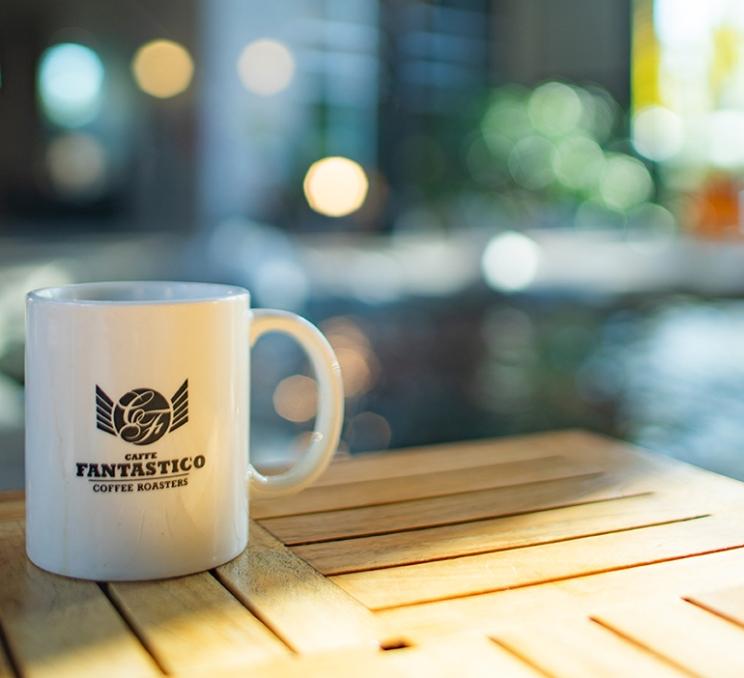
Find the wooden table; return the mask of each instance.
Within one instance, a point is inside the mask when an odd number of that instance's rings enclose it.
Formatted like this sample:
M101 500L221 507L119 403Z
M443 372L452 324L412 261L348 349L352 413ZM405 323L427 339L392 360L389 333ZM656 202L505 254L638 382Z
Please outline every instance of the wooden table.
M242 556L213 572L158 582L102 584L67 579L42 572L25 559L23 547L23 501L20 493L0 495L0 676L134 676L159 674L281 676L643 676L744 676L744 484L593 435L574 431L362 456L334 463L318 485L292 498L253 502L250 547Z

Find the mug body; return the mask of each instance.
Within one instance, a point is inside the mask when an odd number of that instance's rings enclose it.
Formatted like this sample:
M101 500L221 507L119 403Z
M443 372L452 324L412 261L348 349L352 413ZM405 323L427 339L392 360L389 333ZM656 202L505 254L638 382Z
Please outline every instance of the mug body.
M36 565L58 574L96 580L135 580L174 576L206 570L232 559L247 546L248 508L246 473L248 461L249 327L249 293L242 288L198 283L133 282L73 285L33 292L27 296L26 396L26 450L27 554Z

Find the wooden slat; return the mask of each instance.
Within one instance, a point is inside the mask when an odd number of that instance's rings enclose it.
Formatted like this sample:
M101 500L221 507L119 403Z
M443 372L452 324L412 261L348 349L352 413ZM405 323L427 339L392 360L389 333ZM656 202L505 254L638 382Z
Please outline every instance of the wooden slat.
M440 527L400 532L372 537L341 540L297 546L293 551L324 574L329 575L438 560L473 554L490 552L524 546L550 543L568 539L608 533L619 530L655 525L703 516L692 508L671 506L668 498L642 495L609 501L527 514Z
M515 626L498 634L497 641L548 675L557 678L653 678L689 678L689 674L649 652L643 650L633 643L629 643L587 618L570 620L542 620L528 626Z
M23 519L25 512L25 507L22 495L17 497L20 493L13 492L15 493L6 493L9 495L0 502L0 522L11 520Z
M447 525L600 501L647 492L651 486L644 480L626 483L602 474L590 474L585 476L557 479L461 494L408 501L383 505L276 518L264 519L259 522L287 545L310 543L361 536L384 534L427 527Z
M338 575L331 578L350 594L372 609L392 607L520 586L653 562L744 545L744 525L734 523L731 516L713 517L558 543L386 569Z
M451 678L455 676L494 678L544 678L544 676L484 637L463 636L455 633L420 647L406 648L389 652L375 652L367 650L343 650L330 653L325 652L279 660L251 669L250 676L254 678L326 678L330 676L352 676L356 678L396 678L425 676L429 678ZM247 674L239 672L199 674L212 678L237 678Z
M424 471L430 473L538 458L547 456L541 443L546 434L531 434L503 439L479 440L403 449L392 452L368 452L346 457L333 463L315 484L319 486L335 485L361 481L417 475Z
M487 638L479 637L466 637L458 638L456 633L422 647L398 652L386 653L387 664L406 676L438 676L450 678L456 676L492 678L496 676L508 678L538 678L539 673L509 652L505 651ZM377 675L387 675L384 671Z
M296 655L290 658L276 661L252 668L250 674L250 678L327 678L331 676L354 676L354 678L376 678L381 675L381 665L384 665L386 678L403 678L406 674L385 663L375 652L368 650L339 649L332 652L321 652L304 655ZM245 678L245 672L232 671L219 673L207 672L197 674L202 678ZM197 678L192 674L185 674L190 678Z
M0 542L7 539L9 541L21 541L25 552L24 533L24 522L19 519L7 519L3 521L0 521Z
M680 597L699 589L702 582L715 581L724 587L744 584L744 548L664 562L520 588L461 598L448 599L421 605L388 609L377 614L384 632L390 636L405 634L415 642L433 635L439 635L452 628L468 629L485 633L498 633L510 627L516 621L549 618L559 625L564 617L576 618L589 616L601 608L626 603L630 600L647 600L655 596Z
M723 588L715 591L693 594L685 597L690 601L740 626L744 627L744 585Z
M13 535L5 530L0 541L0 570L2 577L0 588L0 620L11 650L25 676L58 678L66 676L147 676L160 674L151 658L128 628L96 584L52 575L37 568L26 559L22 532L18 527Z
M649 469L633 469L552 480L481 491L388 504L263 519L261 523L287 545L292 545L390 533L418 528L451 524L547 509L563 507L646 493L658 489L682 506L694 506L699 510L709 510L743 503L742 487L735 494L729 485L694 481L684 466L665 473L653 467Z
M664 487L668 481L677 486L687 484L687 489L699 495L705 495L718 500L720 506L725 507L728 500L736 500L741 498L743 489L742 482L658 453L648 451L606 436L581 430L567 430L549 433L534 441L536 447L541 447L546 454L559 454L575 460L582 460L588 463L601 463L605 468L620 471L633 472L639 475L651 474L664 479Z
M258 519L318 511L335 510L359 506L374 505L445 495L460 492L467 492L551 479L585 475L602 469L556 456L547 457L431 473L422 473L416 476L414 481L409 477L390 478L319 487L311 487L296 495L279 499L259 499L251 503L252 517Z
M169 674L191 670L220 670L231 667L255 665L276 657L288 655L289 651L276 637L208 573L159 581L115 583L107 585L112 598L163 669Z
M525 675L529 676L674 675L689 670L716 676L727 652L744 656L744 527L737 521L744 504L743 485L597 436L572 431L513 440L475 442L353 459L335 464L320 484L295 498L255 502L250 549L216 573L159 582L108 585L109 595L127 619L122 618L96 585L38 574L65 583L61 591L51 590L31 615L26 607L42 587L24 573L21 585L36 593L19 593L10 614L5 603L5 563L0 559L0 623L23 620L6 631L13 658L28 675L112 675L112 664L122 665L107 647L108 635L95 627L113 623L150 673L157 669L147 650L173 675L265 675L269 676L358 675ZM23 509L21 494L0 494L0 546L20 534ZM411 641L413 648L379 652L378 642L398 637ZM293 546L289 550L261 526ZM272 634L300 655L292 655ZM313 566L335 576L326 579Z
M345 647L377 647L379 641L376 623L372 614L334 584L292 553L277 540L257 524L252 523L249 545L245 552L229 563L217 569L217 577L274 632L291 648L298 652L314 652Z
M595 615L597 621L622 636L653 652L687 668L698 675L719 678L740 678L744 673L744 630L706 611L680 599L649 602L637 601L631 606L618 607Z
M599 463L617 468L644 466L691 470L697 475L699 470L676 460L649 454L623 442L583 430L570 429L561 431L542 432L496 439L465 441L392 451L362 453L335 461L318 481L316 485L332 485L367 480L417 475L422 472L432 472L559 455L579 461ZM723 479L735 486L735 481ZM711 478L721 478L712 474Z

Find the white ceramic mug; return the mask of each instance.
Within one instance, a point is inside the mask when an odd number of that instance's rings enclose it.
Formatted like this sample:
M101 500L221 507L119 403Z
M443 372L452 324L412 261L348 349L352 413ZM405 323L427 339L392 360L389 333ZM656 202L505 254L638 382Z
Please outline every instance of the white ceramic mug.
M322 473L337 447L343 415L343 395L338 362L328 342L316 328L295 314L271 310L251 310L248 290L215 284L168 282L111 282L73 285L30 292L27 297L26 398L26 527L28 556L36 565L59 574L95 580L138 580L174 576L206 570L234 558L246 547L248 536L248 491L271 495L287 493L306 487ZM248 462L250 348L261 335L276 331L292 336L307 353L315 371L319 392L316 428L307 453L286 473L263 477Z

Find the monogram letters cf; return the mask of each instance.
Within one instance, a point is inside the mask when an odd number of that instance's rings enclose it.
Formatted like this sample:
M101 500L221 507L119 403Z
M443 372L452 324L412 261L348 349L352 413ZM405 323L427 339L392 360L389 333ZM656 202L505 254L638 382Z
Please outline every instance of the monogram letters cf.
M163 395L151 388L138 388L127 391L116 403L96 384L96 410L97 428L136 445L150 444L158 440L167 432L173 431L188 422L188 378L178 389L169 401Z

